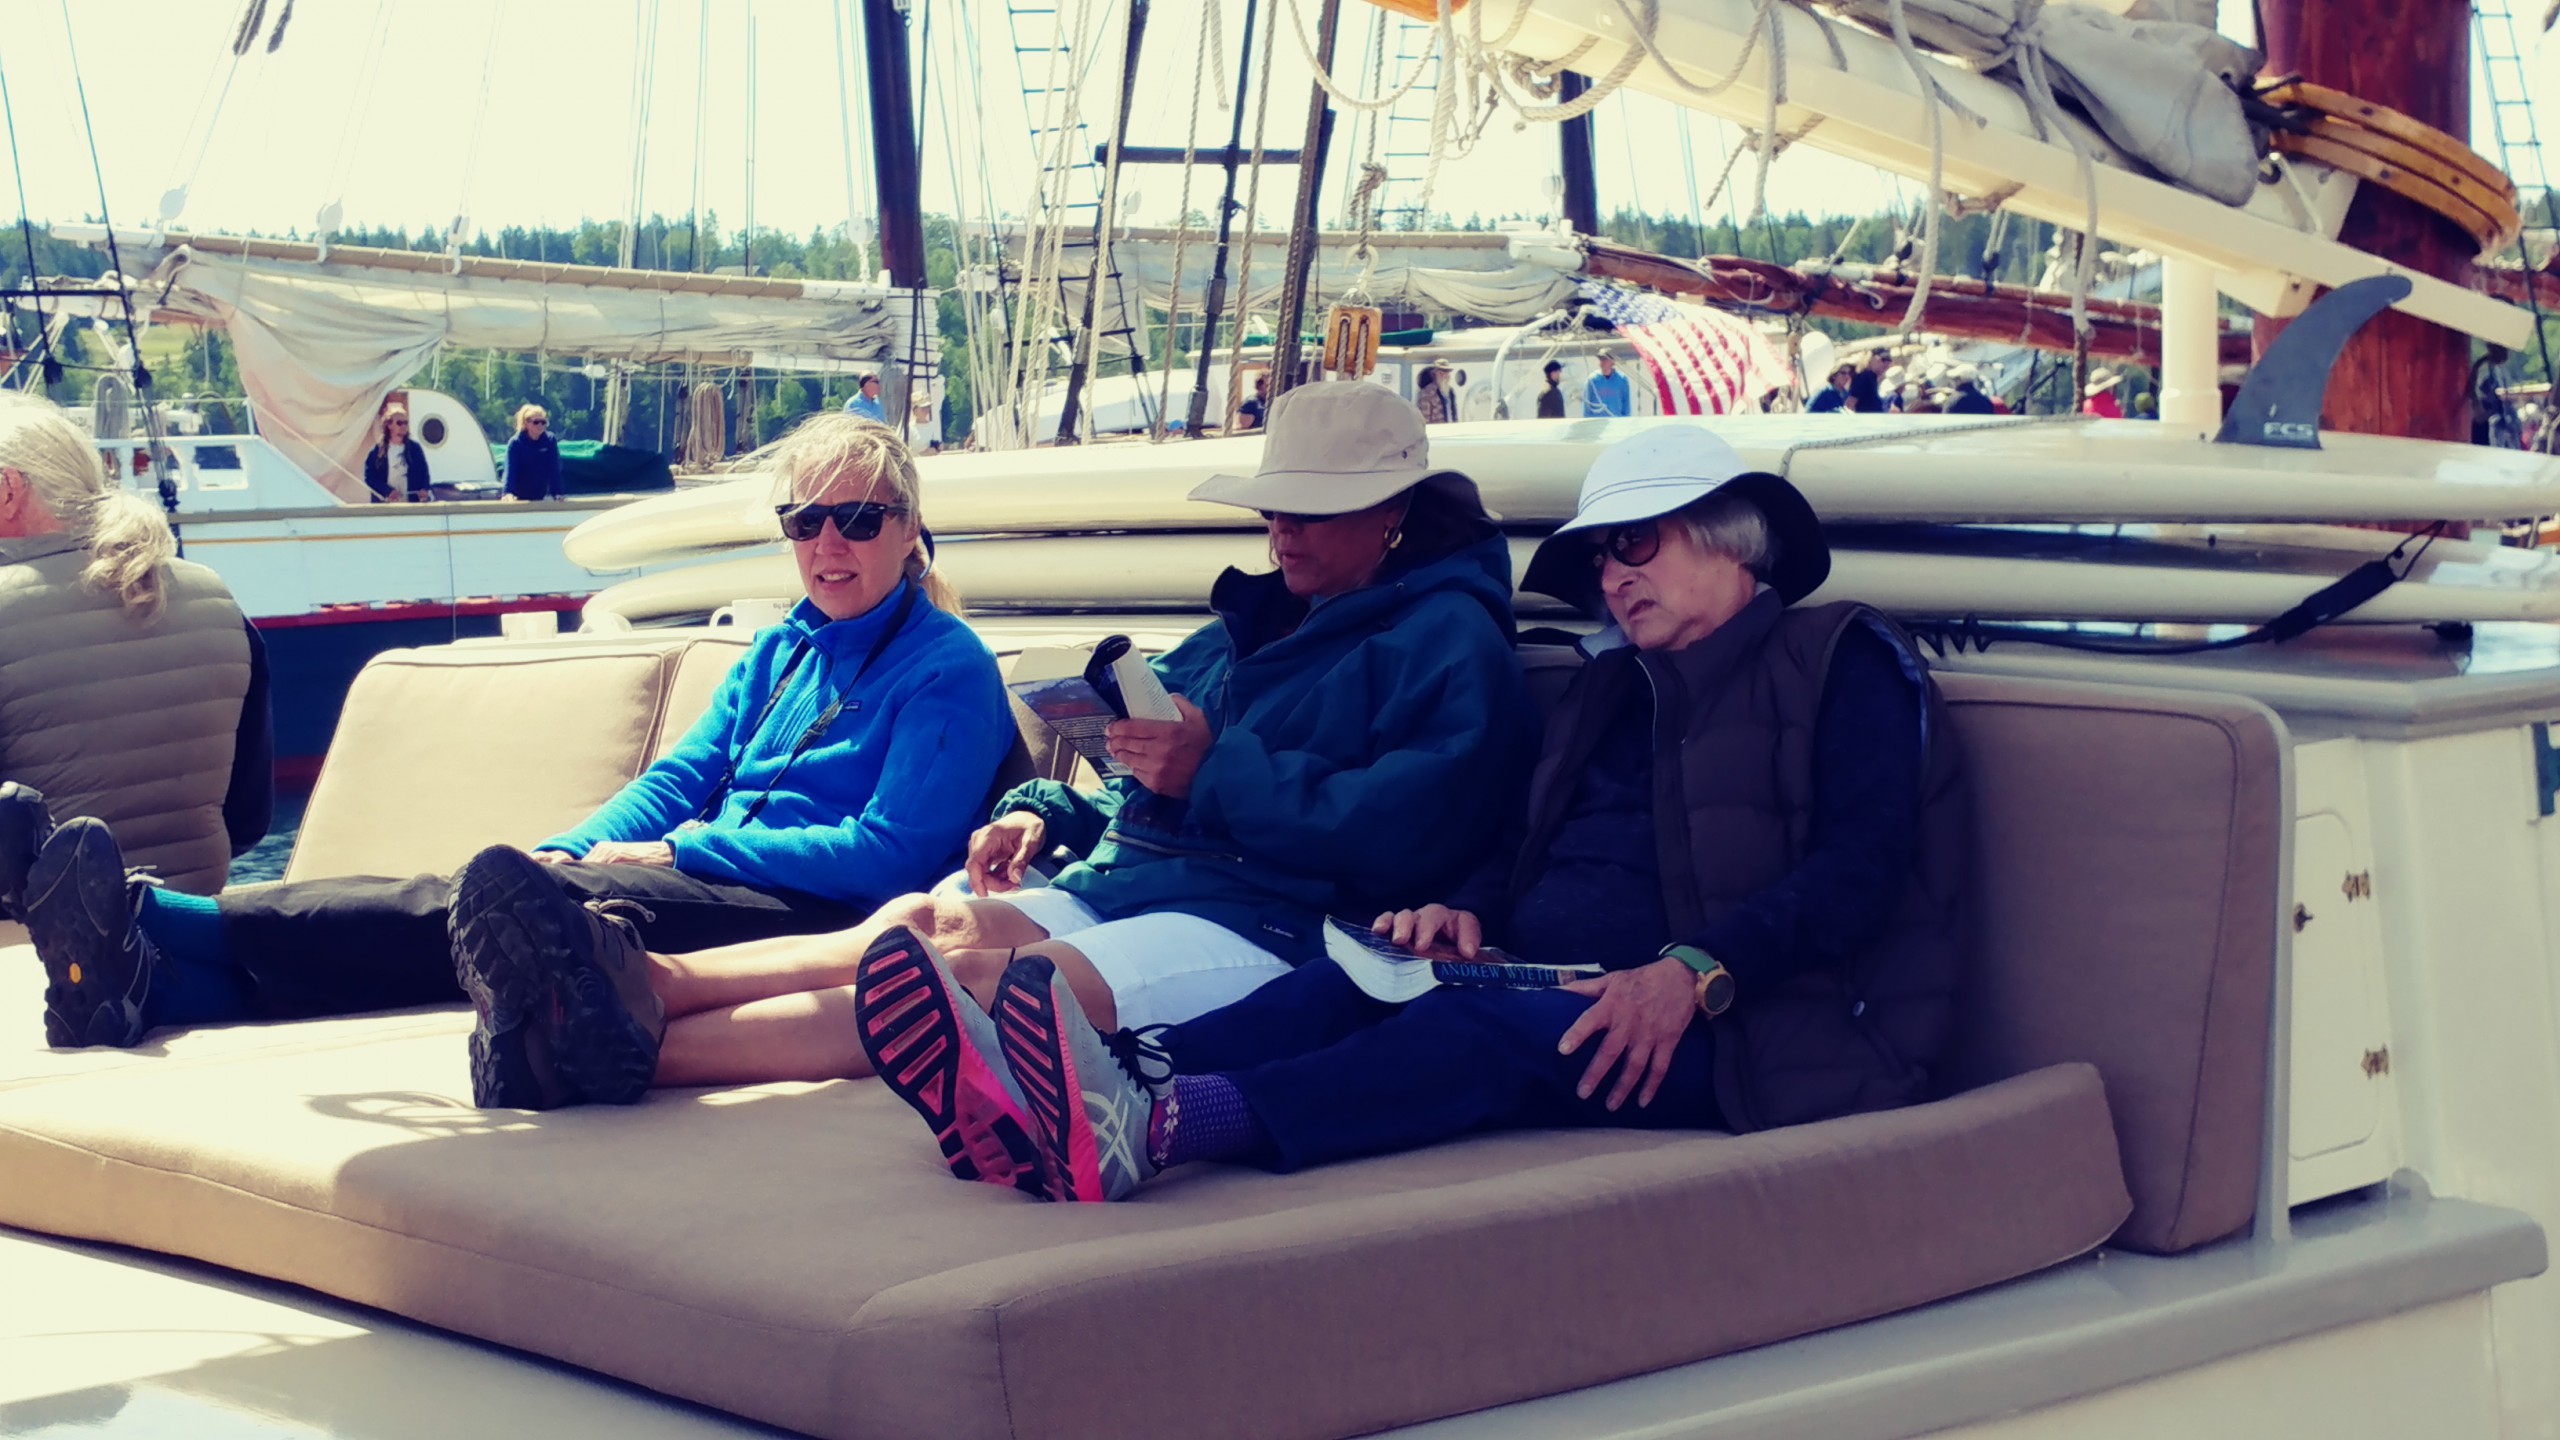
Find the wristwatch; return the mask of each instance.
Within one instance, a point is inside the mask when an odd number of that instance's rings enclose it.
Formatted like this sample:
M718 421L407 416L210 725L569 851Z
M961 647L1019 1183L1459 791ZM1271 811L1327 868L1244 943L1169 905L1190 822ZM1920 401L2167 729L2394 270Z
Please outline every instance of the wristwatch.
M1664 947L1659 953L1660 958L1679 960L1696 972L1695 982L1696 1002L1701 1013L1711 1019L1720 1016L1730 1008L1735 994L1735 983L1731 974L1719 961L1702 949L1693 945L1675 943Z

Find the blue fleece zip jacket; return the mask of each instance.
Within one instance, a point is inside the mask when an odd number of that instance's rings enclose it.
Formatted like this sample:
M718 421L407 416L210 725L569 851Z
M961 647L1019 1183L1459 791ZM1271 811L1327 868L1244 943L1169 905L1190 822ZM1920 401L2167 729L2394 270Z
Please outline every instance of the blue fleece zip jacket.
M1166 687L1202 708L1215 737L1184 801L1155 796L1128 778L1091 795L1049 780L1015 787L996 808L1039 813L1048 839L1086 857L1054 881L1108 919L1166 909L1219 923L1295 964L1322 954L1320 920L1327 912L1361 917L1435 898L1479 857L1523 795L1538 740L1538 718L1513 650L1509 550L1500 535L1489 535L1457 553L1309 607L1290 599L1276 574L1224 573L1211 596L1220 618L1153 662Z
M832 622L808 600L756 637L685 738L580 826L541 845L582 857L597 842L667 840L682 873L867 906L894 895L922 890L955 867L1016 732L993 654L964 623L916 596L900 629L866 674L857 672L912 587L906 582L865 615ZM736 755L735 780L707 824L687 826L712 795ZM831 703L843 699L841 711L795 760L792 752ZM784 683L792 655L805 646L809 652Z

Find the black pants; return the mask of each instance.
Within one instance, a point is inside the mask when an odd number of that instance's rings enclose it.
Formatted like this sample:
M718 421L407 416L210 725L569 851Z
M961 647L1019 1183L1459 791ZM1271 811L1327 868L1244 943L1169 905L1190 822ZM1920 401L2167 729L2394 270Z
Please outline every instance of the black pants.
M427 875L406 879L355 877L318 880L223 894L217 901L231 958L249 976L254 1013L262 1019L296 1019L447 1002L460 998L447 932L448 876ZM861 921L870 909L790 891L774 891L689 876L667 867L566 863L546 868L568 893L581 900L624 898L642 903L656 918L639 922L644 942L660 953L682 952L755 939L844 929Z
M1178 1074L1225 1074L1272 1139L1275 1153L1252 1158L1267 1168L1288 1170L1364 1156L1408 1151L1475 1132L1522 1128L1718 1128L1709 1031L1694 1022L1680 1041L1662 1087L1651 1106L1605 1107L1616 1073L1587 1100L1575 1089L1600 1041L1595 1038L1569 1057L1556 1049L1563 1035L1594 1001L1568 992L1443 986L1402 1007L1371 999L1332 962L1314 961L1268 983L1232 1005L1162 1031L1159 1039Z

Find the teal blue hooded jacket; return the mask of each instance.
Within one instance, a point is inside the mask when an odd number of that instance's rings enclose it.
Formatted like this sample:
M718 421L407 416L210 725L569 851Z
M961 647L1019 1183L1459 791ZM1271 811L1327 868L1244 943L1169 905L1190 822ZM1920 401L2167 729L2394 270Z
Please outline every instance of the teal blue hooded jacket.
M1226 571L1211 592L1217 620L1152 662L1165 687L1202 709L1215 736L1184 800L1157 796L1125 777L1095 794L1043 779L1007 792L994 813L1029 810L1043 818L1047 840L1083 857L1053 881L1108 920L1156 910L1193 914L1227 927L1293 964L1322 954L1321 918L1328 913L1370 919L1381 911L1432 901L1468 871L1520 802L1538 747L1538 719L1513 649L1509 547L1497 533L1463 549L1310 606L1289 596L1278 575Z

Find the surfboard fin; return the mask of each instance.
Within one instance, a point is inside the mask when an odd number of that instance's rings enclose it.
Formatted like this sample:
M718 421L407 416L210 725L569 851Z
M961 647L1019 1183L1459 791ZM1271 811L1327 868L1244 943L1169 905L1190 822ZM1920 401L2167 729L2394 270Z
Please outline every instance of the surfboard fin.
M2410 294L2414 284L2404 276L2386 275L2356 280L2317 299L2287 325L2243 379L2214 443L2317 449L2321 413L2330 376L2346 342L2373 317Z

